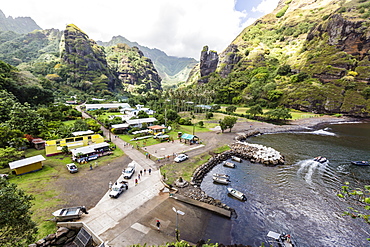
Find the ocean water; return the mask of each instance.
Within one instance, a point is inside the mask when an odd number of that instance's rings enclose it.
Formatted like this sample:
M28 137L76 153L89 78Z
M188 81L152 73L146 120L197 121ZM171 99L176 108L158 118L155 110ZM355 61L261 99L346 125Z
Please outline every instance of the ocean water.
M342 216L347 207L357 207L353 202L340 199L336 196L344 182L350 182L351 186L358 188L370 183L370 166L363 167L352 165L351 160L370 160L370 123L349 123L347 124L328 125L317 129L312 129L301 132L262 135L248 139L249 143L256 143L271 147L281 152L286 157L286 163L280 166L270 167L245 161L238 163L235 169L223 167L220 163L204 178L201 188L209 195L227 204L236 210L237 216L232 219L231 244L248 244L254 246L260 246L262 242L266 243L270 240L266 236L269 231L290 233L298 246L370 246L370 242L365 239L370 237L370 226L361 220ZM225 173L231 176L231 181L230 185L219 185L212 182L212 173ZM227 186L235 188L245 193L248 199L245 203L227 195ZM327 158L330 162L323 164L313 161L313 157L322 156Z

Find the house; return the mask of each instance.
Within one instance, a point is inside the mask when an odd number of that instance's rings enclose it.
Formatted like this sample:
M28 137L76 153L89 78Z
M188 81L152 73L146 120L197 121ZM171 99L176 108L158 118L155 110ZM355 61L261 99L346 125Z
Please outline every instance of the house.
M14 171L16 175L20 175L36 171L40 170L43 166L42 161L46 160L42 155L39 155L35 156L23 159L17 161L11 162L9 164L10 169Z
M45 148L45 145L46 141L40 138L36 138L32 139L32 144L34 145L35 149L40 150Z
M45 146L46 157L47 156L55 155L61 153L62 153L62 147L67 146L69 150L73 148L76 148L104 142L104 138L100 135L98 134L94 134L92 135L88 135L71 137L62 139L46 141Z
M154 126L149 126L148 129L149 129L151 134L156 135L161 133L165 133L165 131L166 127L161 126L157 125L152 125Z
M136 105L136 109L134 108L123 108L121 111L121 113L126 114L130 116L137 116L140 111L143 111L149 115L153 115L155 112L156 111L149 109L151 108L144 108L143 105Z
M110 147L109 143L103 142L101 143L95 144L83 147L72 149L70 150L72 154L72 160L78 162L78 163L90 161L96 159L101 156L106 155L106 153L110 152Z
M86 130L88 131L77 131L72 133L73 136L77 136L90 135L95 133L91 130Z
M153 123L158 120L155 118L141 118L137 119L133 119L127 120L127 124L132 128L135 127L142 128L142 124L145 123L147 123L149 125L153 124Z
M86 111L93 110L104 109L102 110L115 109L121 109L128 108L131 106L127 103L109 103L105 104L86 104L85 103Z

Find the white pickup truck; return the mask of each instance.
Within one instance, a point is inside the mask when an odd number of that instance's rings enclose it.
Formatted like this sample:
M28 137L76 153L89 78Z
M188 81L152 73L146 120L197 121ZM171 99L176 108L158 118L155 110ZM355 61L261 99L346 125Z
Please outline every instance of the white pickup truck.
M123 181L119 183L116 182L112 187L112 190L110 191L109 196L112 198L118 198L121 193L123 193L123 191L128 189L128 185L127 182L123 182Z

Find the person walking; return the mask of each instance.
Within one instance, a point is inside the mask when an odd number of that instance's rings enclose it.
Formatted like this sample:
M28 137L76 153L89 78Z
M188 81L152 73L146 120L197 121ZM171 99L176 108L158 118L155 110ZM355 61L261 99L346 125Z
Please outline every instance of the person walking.
M161 224L159 220L156 220L156 222L157 230L160 231L160 224Z
M149 171L149 175L151 175L151 168L149 168L148 173Z
M144 175L146 175L146 169L144 169Z
M135 179L135 187L138 183L138 179Z
M140 172L140 176L142 176L143 171L141 169Z

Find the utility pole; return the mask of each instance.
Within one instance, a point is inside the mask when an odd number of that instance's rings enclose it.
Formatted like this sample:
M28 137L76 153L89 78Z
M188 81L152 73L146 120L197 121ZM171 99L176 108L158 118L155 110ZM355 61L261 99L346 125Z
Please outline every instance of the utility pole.
M185 213L179 210L175 210L177 209L173 207L172 210L173 208L173 210L176 214L176 230L175 228L176 239L177 241L181 241L179 240L179 236L178 221L178 217L179 213L181 215L185 215Z

